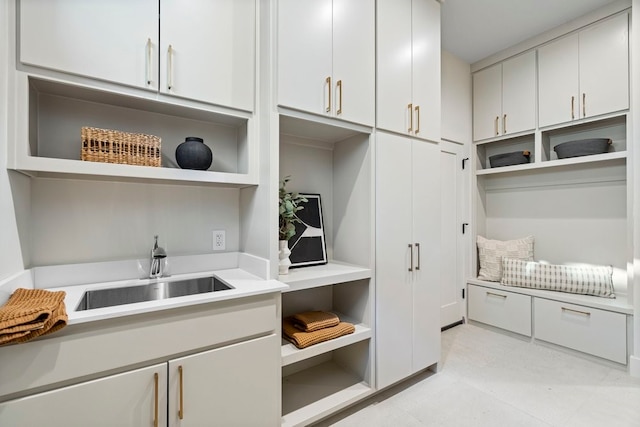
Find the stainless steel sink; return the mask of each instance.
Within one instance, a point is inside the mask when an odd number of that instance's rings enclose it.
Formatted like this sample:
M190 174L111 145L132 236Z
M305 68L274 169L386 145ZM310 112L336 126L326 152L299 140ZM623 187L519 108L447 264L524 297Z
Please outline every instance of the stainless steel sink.
M81 311L128 304L197 294L221 291L232 289L234 288L214 275L206 277L175 281L160 281L142 285L128 286L116 288L102 289L86 291L76 309L76 311Z

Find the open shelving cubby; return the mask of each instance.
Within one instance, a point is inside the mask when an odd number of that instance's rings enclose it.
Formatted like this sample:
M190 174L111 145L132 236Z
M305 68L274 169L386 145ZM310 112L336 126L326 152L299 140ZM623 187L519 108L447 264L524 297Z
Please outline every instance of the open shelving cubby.
M56 177L79 179L232 186L237 187L257 185L250 116L224 114L220 112L191 105L187 102L166 98L159 100L157 94L141 94L134 91L111 90L20 73L17 77L21 112L12 153L9 157L8 167L32 176ZM155 135L161 138L161 167L142 166L82 161L80 131L84 126ZM208 171L180 169L174 159L176 147L188 136L200 136L213 151L213 162Z
M317 310L335 312L341 320L354 324L355 333L300 349L283 338L281 350L283 376L282 381L282 424L286 426L306 425L322 418L373 393L374 338L373 316L374 288L371 268L373 256L372 242L374 221L371 129L331 119L309 117L295 113L280 114L280 157L279 177L291 176L286 190L309 194L319 194L321 198L328 263L320 265L295 268L278 278L291 287L282 294L282 315L287 316L304 311Z

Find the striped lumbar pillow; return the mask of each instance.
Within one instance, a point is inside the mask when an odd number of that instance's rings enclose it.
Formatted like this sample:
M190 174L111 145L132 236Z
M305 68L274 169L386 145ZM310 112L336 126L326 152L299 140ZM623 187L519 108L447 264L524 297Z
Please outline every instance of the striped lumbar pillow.
M532 261L526 261L504 257L501 262L503 271L501 284L508 286L513 286L597 296L615 298L612 278L613 270L612 266L579 266L544 264Z
M478 278L483 280L492 281L500 281L502 276L502 258L506 257L525 260L533 260L534 254L534 236L528 236L524 238L506 241L494 240L487 239L481 236L477 236L477 242L479 261L479 269Z

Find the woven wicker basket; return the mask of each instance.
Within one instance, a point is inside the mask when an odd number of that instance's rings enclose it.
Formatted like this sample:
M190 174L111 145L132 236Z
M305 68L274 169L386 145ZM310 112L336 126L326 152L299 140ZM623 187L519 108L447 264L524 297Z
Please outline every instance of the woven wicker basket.
M113 130L88 127L81 127L81 134L82 143L81 154L81 160L86 161L160 167L161 165L161 140L158 136L136 133L131 133Z

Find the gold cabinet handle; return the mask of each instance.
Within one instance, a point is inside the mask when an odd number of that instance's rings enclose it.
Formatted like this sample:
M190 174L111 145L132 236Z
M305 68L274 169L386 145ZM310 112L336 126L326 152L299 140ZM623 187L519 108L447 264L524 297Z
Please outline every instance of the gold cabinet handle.
M572 96L571 99L571 119L574 120L575 118L575 111L574 113L575 107L575 96Z
M417 257L418 261L415 270L420 270L420 257L421 259L420 252L420 245L419 243L415 243L415 246L417 250Z
M412 132L413 130L413 104L411 103L409 104L408 104L407 108L409 112L409 117L410 121L409 125L408 132Z
M499 116L496 116L495 121L495 126L494 124L495 131L495 135L498 136L499 134Z
M180 366L178 366L179 376L179 409L178 416L179 414L179 419L182 420L184 416L183 401L183 368L180 364Z
M159 377L158 373L155 373L154 376L154 427L158 427L158 422L159 422L158 418L159 404Z
M415 106L416 118L417 119L415 132L416 136L419 132L420 130L420 108L419 106Z
M591 313L590 312L582 311L571 309L565 307L561 307L561 310L564 312L570 312L590 317Z
M341 115L342 113L342 80L338 80L337 82L338 96L339 103L338 108L336 112L337 115Z
M326 108L326 113L330 113L331 109L332 99L331 93L332 91L331 80L331 76L327 77L325 81L328 89L328 105Z
M151 82L151 77L152 49L152 45L151 40L152 39L148 38L146 46L146 68L147 74L146 78L147 82L147 85L151 85L152 81Z
M507 118L507 114L504 114L503 117L503 134L506 134L507 132L506 124Z
M586 117L586 93L583 93L582 100L583 117Z
M172 45L169 45L167 52L167 68L168 72L167 83L167 88L168 90L172 90L173 84L173 50Z
M408 270L410 272L414 271L413 270L414 265L413 264L413 246L412 244L408 244L408 246L410 249L410 266Z
M503 298L504 299L508 298L507 297L507 295L503 295L487 291L486 293L489 297L489 295Z

